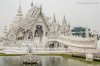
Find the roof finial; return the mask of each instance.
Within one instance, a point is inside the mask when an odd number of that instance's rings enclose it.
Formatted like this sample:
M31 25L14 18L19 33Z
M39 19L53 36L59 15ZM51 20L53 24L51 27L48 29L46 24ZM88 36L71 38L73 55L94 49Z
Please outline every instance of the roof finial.
M5 26L4 29L4 37L6 37L7 33L7 26Z
M21 0L20 0L19 5L18 13L17 16L22 16L22 12L21 5Z
M31 7L33 7L33 0L32 0Z
M40 7L40 13L42 13L42 4Z
M67 24L66 18L64 14L63 23L63 24Z
M54 13L54 17L55 19L55 15Z
M68 24L69 30L70 28L70 21Z
M20 0L19 5L19 10L21 10L21 0Z
M53 21L56 22L56 18L54 13Z
M65 14L64 16L64 20L66 20Z

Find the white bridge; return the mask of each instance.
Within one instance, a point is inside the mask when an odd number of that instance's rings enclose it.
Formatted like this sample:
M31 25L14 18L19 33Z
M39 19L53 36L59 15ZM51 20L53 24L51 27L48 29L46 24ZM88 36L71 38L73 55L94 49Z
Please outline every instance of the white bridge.
M38 54L46 54L51 53L55 54L56 53L60 54L61 52L61 54L71 52L79 52L83 53L84 51L84 53L89 52L95 52L96 48L96 41L92 38L76 38L76 39L72 37L50 37L48 38L42 42L47 42L46 45L46 47L42 47L41 45L43 44L40 44L40 47L34 47L34 42L36 41L32 41L32 40L27 42L23 42L23 41L19 43L21 44L19 46L15 45L3 46L2 49L3 49L2 52L8 54L23 54L27 53L28 45L27 44L28 42L31 47L33 51L33 53ZM52 44L54 42L56 42L60 45L58 46L63 46L61 47L49 47L51 43ZM21 45L22 42L24 44ZM64 47L65 46L67 47Z
M92 38L80 38L76 39L74 38L73 40L73 37L49 37L48 42L50 42L57 41L57 42L62 44L66 46L76 47L81 48L96 48L96 41Z

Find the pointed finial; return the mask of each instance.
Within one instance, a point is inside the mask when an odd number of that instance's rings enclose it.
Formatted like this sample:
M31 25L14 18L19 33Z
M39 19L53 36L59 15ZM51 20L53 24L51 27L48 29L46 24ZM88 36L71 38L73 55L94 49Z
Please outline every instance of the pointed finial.
M66 20L65 14L64 16L64 20Z
M6 35L7 31L7 26L5 26L4 28L4 32Z
M22 16L21 4L21 0L20 0L19 5L18 13L17 16Z
M40 7L40 13L42 13L42 4Z
M32 0L31 7L33 7L33 0Z
M70 29L70 21L68 24L68 25Z
M54 13L54 17L55 19L55 15Z
M21 10L21 0L20 0L19 5L19 10Z
M66 18L64 14L63 23L63 24L67 24Z
M54 22L56 22L56 18L54 13L53 21L54 19Z

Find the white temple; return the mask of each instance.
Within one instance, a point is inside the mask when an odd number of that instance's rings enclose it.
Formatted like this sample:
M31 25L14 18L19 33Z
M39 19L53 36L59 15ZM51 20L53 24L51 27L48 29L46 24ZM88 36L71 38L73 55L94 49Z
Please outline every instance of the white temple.
M63 21L61 23L63 24L59 24L56 19L55 15L54 14L53 19L49 19L49 17L45 16L42 10L42 7L33 6L33 2L31 5L31 7L28 12L25 16L23 16L21 8L21 4L19 7L16 17L14 19L8 32L5 31L5 35L4 37L5 39L3 41L3 48L5 48L4 51L5 53L14 52L24 53L25 52L24 50L29 44L33 49L36 48L43 48L39 50L44 50L45 47L46 50L45 51L49 48L50 51L52 47L53 48L56 50L60 50L59 51L64 49L65 50L75 51L79 51L83 52L88 50L86 49L91 49L88 51L92 51L96 49L96 45L97 41L96 42L95 38L84 38L80 37L72 36L70 30L70 25L65 18L65 15Z

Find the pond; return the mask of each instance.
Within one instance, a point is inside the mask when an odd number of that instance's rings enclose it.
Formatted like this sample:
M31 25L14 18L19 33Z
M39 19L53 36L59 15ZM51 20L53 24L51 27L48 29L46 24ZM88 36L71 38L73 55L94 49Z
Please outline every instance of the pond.
M59 56L38 56L40 57L39 60L39 64L35 65L36 64L32 65L27 65L23 64L21 57L22 56L0 56L0 66L100 66L100 64L96 65L98 64L94 65L96 64L90 64L80 61L73 59L66 58Z

